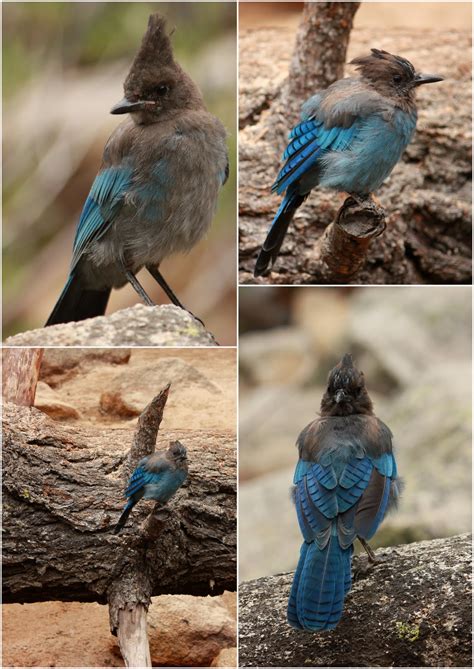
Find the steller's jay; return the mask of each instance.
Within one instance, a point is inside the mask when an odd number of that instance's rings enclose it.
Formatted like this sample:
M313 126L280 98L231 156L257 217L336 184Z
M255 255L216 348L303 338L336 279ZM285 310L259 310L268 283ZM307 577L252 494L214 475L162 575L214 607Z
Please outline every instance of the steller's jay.
M299 458L295 472L293 493L299 525L304 539L288 602L288 620L290 625L298 629L316 631L335 628L342 614L345 595L351 588L351 560L354 540L358 537L373 562L376 558L367 542L375 533L388 511L396 505L400 491L400 482L392 449L392 435L388 427L374 415L372 403L366 389L363 374L356 369L350 355L346 354L329 375L327 389L322 399L320 417L308 425L299 435L297 443Z
M69 278L46 325L79 320L104 314L111 289L122 287L128 281L146 304L154 305L135 276L145 266L175 305L183 307L159 271L160 262L173 252L190 250L208 230L216 207L218 192L227 179L229 169L226 144L226 132L221 122L207 111L199 89L174 59L171 44L163 18L154 13L150 18L142 44L124 84L125 97L111 109L111 114L129 114L126 120L115 129L105 147L102 165L85 203L76 232Z
M359 202L368 198L390 174L412 137L417 121L415 90L419 85L443 80L440 76L417 73L410 61L382 50L371 49L371 55L353 59L350 64L356 65L361 76L342 79L308 99L302 106L301 121L289 134L290 141L283 155L285 162L271 190L284 195L256 262L254 274L261 277L276 260L289 225L296 211L314 187L319 186L349 193Z
M186 479L188 474L187 453L186 449L178 440L171 443L167 451L158 451L141 459L129 480L130 481L124 495L129 499L114 530L114 534L118 534L124 526L133 507L142 499L151 499L166 504L181 486Z

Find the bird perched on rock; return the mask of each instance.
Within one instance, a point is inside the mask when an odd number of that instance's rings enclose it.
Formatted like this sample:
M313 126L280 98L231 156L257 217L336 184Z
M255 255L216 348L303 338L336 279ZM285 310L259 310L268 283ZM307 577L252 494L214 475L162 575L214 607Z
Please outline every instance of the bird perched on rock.
M68 280L46 325L79 320L104 314L111 289L124 286L128 281L146 304L153 304L136 277L137 272L145 266L175 305L183 307L160 273L159 266L163 259L173 253L189 251L203 236L209 228L216 207L218 192L228 177L228 162L225 130L221 122L207 111L199 89L175 60L163 17L155 14L150 17L142 44L124 84L125 97L111 109L111 114L129 114L127 118L112 134L105 147L102 166L87 198L79 221L73 246L73 255Z
M299 460L295 471L293 492L299 525L304 539L291 590L288 606L288 620L290 625L298 629L316 631L335 628L341 618L345 596L351 587L351 561L354 540L358 537L373 562L375 557L367 542L373 536L389 510L396 506L400 491L400 482L392 449L392 435L388 427L374 415L372 403L365 386L363 374L356 369L350 355L346 354L329 375L327 389L322 399L320 417L308 425L298 437Z
M166 504L186 480L188 474L187 453L186 449L178 440L171 443L167 451L159 451L140 460L130 479L124 495L129 499L114 530L114 534L119 533L124 526L133 507L142 499L151 499L161 503Z
M275 262L289 225L296 211L314 187L319 186L349 193L359 202L378 189L394 168L411 139L417 123L417 109L415 99L416 88L423 84L442 81L442 76L417 73L413 65L406 59L378 49L371 49L371 55L353 59L350 64L356 65L359 76L339 80L306 101L302 108L301 121L289 134L290 141L283 155L285 163L272 187L273 191L284 196L258 257L254 272L255 276L263 275Z

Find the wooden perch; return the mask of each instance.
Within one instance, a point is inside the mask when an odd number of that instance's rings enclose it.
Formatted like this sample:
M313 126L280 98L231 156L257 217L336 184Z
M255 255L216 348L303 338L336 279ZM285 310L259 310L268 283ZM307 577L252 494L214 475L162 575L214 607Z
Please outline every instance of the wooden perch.
M471 535L466 535L409 544L376 551L376 555L384 560L368 570L366 555L353 558L353 572L357 574L351 593L347 596L343 616L336 630L317 633L296 631L286 623L286 608L293 574L281 574L241 584L239 588L239 666L460 666L471 666Z
M143 572L142 592L137 599L164 594L214 595L236 588L236 467L235 436L233 432L177 431L160 434L160 444L167 447L171 440L180 439L189 451L189 478L169 503L171 513L157 541L145 542L139 529L154 507L153 503L144 501L136 506L122 535L111 533L123 507L124 473L127 457L124 447L132 442L135 432L129 428L108 430L55 422L39 411L6 403L3 412L3 600L6 604L56 600L107 603L114 587L121 588L127 573L136 573L140 564Z
M337 213L336 220L328 226L318 242L315 252L315 258L319 258L322 263L321 274L326 276L327 283L346 283L355 278L365 263L368 253L371 241L382 234L386 227L384 210L376 205L372 200L362 203L357 202L350 196Z
M127 560L126 569L122 571L108 590L110 628L112 633L118 637L119 644L126 666L151 666L151 660L146 623L151 596L153 577L149 573L150 566L147 562L146 549L150 540L159 538L171 516L167 507L165 518L162 514L160 524L154 523L155 534L151 534L148 530L149 520L146 533L139 529L140 536L136 544L131 546L132 561ZM164 409L169 395L170 383L145 407L139 417L128 459L128 466L124 468L125 486L130 475L142 458L154 452L159 429L163 416ZM155 504L155 508L160 509L160 505Z

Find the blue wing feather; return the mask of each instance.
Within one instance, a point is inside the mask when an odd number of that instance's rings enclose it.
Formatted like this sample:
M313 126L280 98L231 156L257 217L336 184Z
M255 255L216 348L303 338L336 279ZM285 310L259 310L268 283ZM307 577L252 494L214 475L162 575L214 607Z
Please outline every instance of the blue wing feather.
M348 149L356 134L357 124L354 124L348 128L334 127L327 130L322 122L314 120L307 120L294 127L289 136L290 141L283 155L283 159L287 161L281 170L271 190L280 194L295 182L317 163L326 150L343 151Z
M130 186L132 179L132 168L125 166L112 166L104 169L97 175L85 203L77 228L73 246L73 254L71 269L75 267L90 242L104 233L123 204L125 194Z

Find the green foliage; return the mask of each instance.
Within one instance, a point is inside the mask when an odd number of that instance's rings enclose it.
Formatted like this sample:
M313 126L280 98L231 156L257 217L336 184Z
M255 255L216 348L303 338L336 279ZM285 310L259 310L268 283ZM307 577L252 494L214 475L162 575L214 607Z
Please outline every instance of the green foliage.
M418 625L414 624L405 623L397 621L396 624L396 629L398 637L402 639L406 640L410 642L414 642L418 640L420 635L420 630Z
M48 3L17 2L3 4L3 70L4 94L7 98L41 72L46 63L59 63L71 67L88 67L117 59L130 59L137 50L150 14L159 11L167 17L170 30L175 29L173 42L178 58L189 61L212 41L227 31L235 30L235 5L231 3L194 3L108 2L98 3L68 2Z

